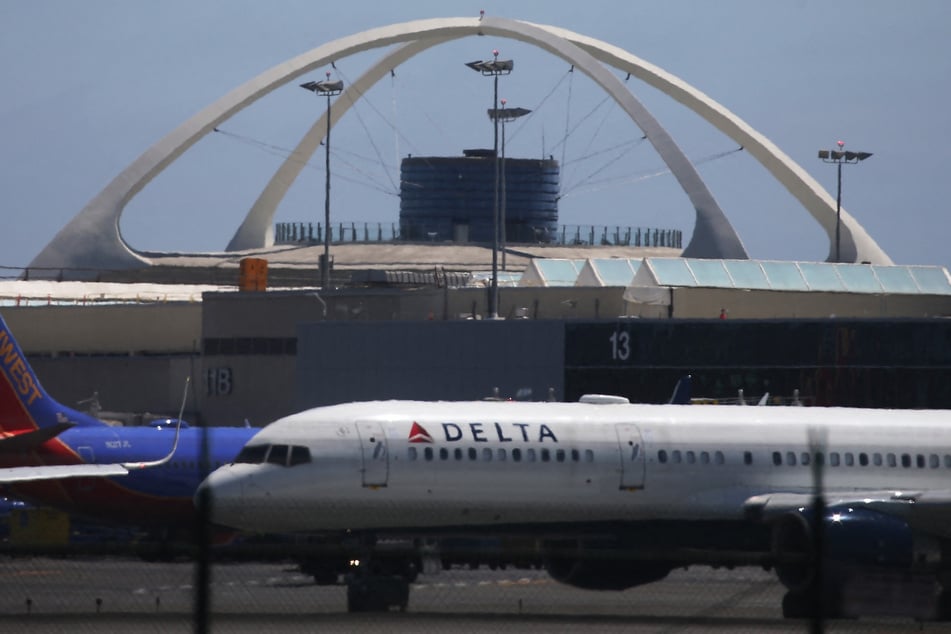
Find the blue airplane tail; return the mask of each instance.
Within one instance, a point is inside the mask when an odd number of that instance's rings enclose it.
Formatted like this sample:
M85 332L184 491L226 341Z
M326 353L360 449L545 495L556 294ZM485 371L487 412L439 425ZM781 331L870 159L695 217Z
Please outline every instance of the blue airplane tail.
M679 379L676 385L669 401L670 404L691 404L691 398L692 376L688 374Z
M0 316L0 409L0 432L19 434L44 429L54 434L74 426L95 426L106 425L102 421L59 403L46 393L6 323Z

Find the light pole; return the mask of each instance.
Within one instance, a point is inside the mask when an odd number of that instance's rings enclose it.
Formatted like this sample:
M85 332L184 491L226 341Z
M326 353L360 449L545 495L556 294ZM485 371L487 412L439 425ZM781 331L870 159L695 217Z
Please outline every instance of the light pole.
M498 119L494 117L494 181L493 204L493 226L492 275L489 302L489 318L498 319L498 259L499 237L499 174ZM499 50L493 49L493 60L469 62L465 65L485 76L493 76L494 82L493 110L498 110L498 76L510 74L514 66L513 60L498 60Z
M501 163L500 224L502 263L502 269L506 271L506 211L507 205L505 164L506 154L505 149L506 139L505 124L531 113L530 109L518 108L506 109L507 100L503 98L501 101L502 109L491 109L487 111L490 119L502 122Z
M331 97L338 95L343 91L343 80L330 81L330 71L326 71L327 79L319 82L311 81L300 85L301 87L313 92L317 96L326 95L326 132L325 143L326 153L325 200L325 212L324 249L323 253L320 257L321 287L326 290L330 284L330 258L329 254L331 233L330 220L330 143L331 121Z
M854 164L862 161L872 156L872 153L864 152L860 152L844 151L844 141L837 141L838 150L818 150L818 157L827 163L832 163L837 165L837 186L836 209L835 246L835 261L840 263L840 226L841 204L842 176L842 164Z

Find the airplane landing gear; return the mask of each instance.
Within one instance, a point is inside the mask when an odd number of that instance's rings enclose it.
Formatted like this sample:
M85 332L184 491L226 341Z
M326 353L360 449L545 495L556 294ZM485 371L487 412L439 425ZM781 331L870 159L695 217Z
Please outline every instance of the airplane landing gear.
M409 596L409 582L405 577L393 575L352 574L347 576L347 600L348 612L388 611L393 607L398 608L400 612L405 612L408 604Z
M824 619L836 619L843 618L843 613L841 599L838 595L830 594L823 597L822 601L818 603L814 588L803 591L788 591L784 596L782 602L783 617L789 619L800 619L815 618L817 607L821 612L820 616Z
M400 540L376 541L373 535L364 536L363 548L359 558L350 559L351 569L346 576L348 612L387 611L394 607L404 612L408 605L410 585L418 576L422 565L416 544L411 540Z

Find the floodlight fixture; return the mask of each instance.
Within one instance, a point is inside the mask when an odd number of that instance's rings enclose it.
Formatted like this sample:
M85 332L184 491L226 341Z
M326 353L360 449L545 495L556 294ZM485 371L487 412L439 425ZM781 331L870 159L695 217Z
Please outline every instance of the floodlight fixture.
M503 108L487 109L487 114L491 120L502 123L501 159L500 176L501 185L500 202L500 237L501 247L502 269L507 271L506 252L506 217L507 203L505 162L506 158L505 147L506 142L505 123L511 122L532 112L531 110L523 108L506 108L507 100L503 98L500 102Z
M330 81L328 71L328 80L322 81L310 81L300 85L301 87L316 93L331 96L339 95L342 91L344 85L342 80Z
M341 94L344 85L342 80L330 81L331 72L327 71L325 81L309 81L299 86L312 92L318 96L326 96L327 100L326 107L326 129L325 144L326 156L324 225L323 239L324 247L323 252L320 257L321 285L324 290L328 289L330 284L330 245L331 237L330 214L330 184L331 180L330 161L331 107L331 97Z
M847 151L843 150L845 143L840 139L836 144L839 150L829 150L819 149L818 156L823 162L835 164L837 168L836 226L835 231L835 261L840 263L840 246L842 171L842 164L856 164L867 159L873 155L872 153Z
M514 60L499 60L498 57L499 52L496 48L493 52L493 60L482 60L466 63L465 65L474 70L484 75L489 76L507 75L511 73L514 67Z
M521 108L505 108L505 100L502 100L503 107L500 109L488 109L487 113L490 119L497 119L503 123L510 122L527 115L531 113L532 110Z
M488 306L489 319L498 319L498 276L499 226L499 185L500 175L499 152L499 117L492 117L491 112L498 110L498 76L510 74L514 67L514 60L498 60L499 53L498 49L493 49L493 59L470 62L464 65L486 76L492 76L494 84L493 107L490 111L490 116L494 124L494 143L493 147L494 157L493 225L492 254L492 275Z

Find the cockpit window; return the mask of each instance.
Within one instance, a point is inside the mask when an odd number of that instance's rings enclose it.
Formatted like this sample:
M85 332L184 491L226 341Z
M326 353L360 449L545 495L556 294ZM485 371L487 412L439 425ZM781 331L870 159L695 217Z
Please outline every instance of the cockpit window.
M291 452L289 466L294 466L300 464L309 463L311 460L310 452L308 448L303 446L291 446Z
M235 463L240 463L259 464L263 462L270 446L271 445L246 445L239 453L235 459Z
M267 462L273 464L284 466L287 464L289 445L277 444L271 447L267 457Z
M260 464L265 463L283 466L294 466L311 462L311 456L309 448L305 446L291 446L283 444L256 444L244 446L233 462L237 463Z

